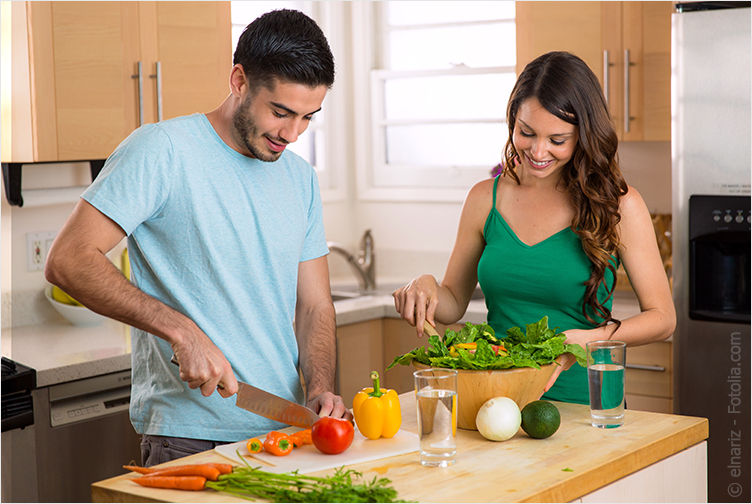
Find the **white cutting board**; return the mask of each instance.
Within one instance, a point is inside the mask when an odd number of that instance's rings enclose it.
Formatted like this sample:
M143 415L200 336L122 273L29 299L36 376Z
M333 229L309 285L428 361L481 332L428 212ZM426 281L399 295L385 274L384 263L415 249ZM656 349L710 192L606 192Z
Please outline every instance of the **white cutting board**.
M419 451L419 439L417 434L401 430L392 438L380 438L376 440L367 439L358 431L356 426L353 442L345 452L335 455L321 453L314 445L308 445L298 448L294 448L292 452L285 456L276 456L262 451L256 454L251 455L245 446L248 440L214 447L217 453L233 461L243 464L247 463L254 467L260 466L262 470L274 473L284 473L297 470L302 474L313 472L395 456ZM301 429L293 427L280 430L288 434ZM238 453L244 458L239 459Z

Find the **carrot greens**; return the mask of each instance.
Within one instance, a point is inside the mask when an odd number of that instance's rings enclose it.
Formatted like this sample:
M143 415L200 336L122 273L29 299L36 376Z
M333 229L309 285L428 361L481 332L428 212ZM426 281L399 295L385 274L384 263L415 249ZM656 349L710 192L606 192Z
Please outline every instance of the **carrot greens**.
M316 477L293 472L278 474L263 471L258 467L252 467L246 461L245 466L235 467L232 473L220 475L218 481L206 481L206 487L252 501L256 498L267 499L273 502L406 502L397 499L397 491L391 487L389 479L375 477L369 481L362 481L362 473L350 469L338 468L334 474L326 477Z

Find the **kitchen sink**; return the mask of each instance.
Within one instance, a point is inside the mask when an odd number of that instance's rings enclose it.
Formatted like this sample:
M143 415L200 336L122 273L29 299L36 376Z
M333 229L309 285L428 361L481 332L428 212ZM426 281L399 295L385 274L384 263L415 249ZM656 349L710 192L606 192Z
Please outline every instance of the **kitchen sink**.
M352 299L359 297L363 295L359 292L339 291L332 291L331 294L332 300L336 302L341 300Z

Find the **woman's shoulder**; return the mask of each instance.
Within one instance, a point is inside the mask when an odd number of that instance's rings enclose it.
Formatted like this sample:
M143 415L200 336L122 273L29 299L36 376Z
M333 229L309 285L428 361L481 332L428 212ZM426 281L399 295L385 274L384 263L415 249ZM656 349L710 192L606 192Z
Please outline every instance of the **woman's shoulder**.
M619 210L622 218L642 214L646 211L647 208L644 200L638 190L631 186L628 186L627 193L620 197L619 202Z
M495 179L485 179L473 185L467 194L463 206L463 215L477 221L482 224L485 220L492 208L493 204L493 193L495 186Z
M493 197L493 191L496 186L495 184L496 178L489 178L476 183L470 190L467 197L468 199L472 198L475 199L484 199L488 197Z
M628 186L628 190L626 194L620 198L619 208L620 218L619 229L622 242L630 241L630 237L652 235L653 226L651 216L648 208L641 195L634 187Z

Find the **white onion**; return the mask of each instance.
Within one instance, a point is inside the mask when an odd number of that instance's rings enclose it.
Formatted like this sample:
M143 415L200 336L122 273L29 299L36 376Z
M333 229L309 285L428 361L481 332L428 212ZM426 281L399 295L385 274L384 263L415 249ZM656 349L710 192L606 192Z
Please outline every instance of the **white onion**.
M481 435L485 438L494 441L504 441L514 436L520 428L521 422L521 413L519 408L515 401L506 397L495 397L485 402L478 412L476 419L476 426Z

